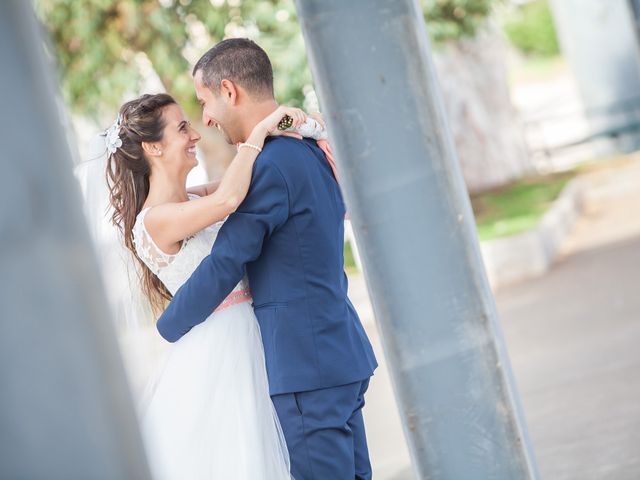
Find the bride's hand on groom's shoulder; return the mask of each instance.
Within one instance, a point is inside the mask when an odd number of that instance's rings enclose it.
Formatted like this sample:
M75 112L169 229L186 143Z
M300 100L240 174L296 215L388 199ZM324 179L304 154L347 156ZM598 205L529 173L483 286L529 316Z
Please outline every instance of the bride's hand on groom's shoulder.
M307 114L302 110L298 108L283 106L279 106L276 110L260 122L263 128L265 128L267 135L277 136L285 133L285 131L278 128L282 120L287 116L292 120L287 123L286 128L297 128L303 124L304 124L307 119Z
M317 122L319 123L322 128L322 129L326 129L326 125L323 116L319 113L321 112L314 112L307 115L312 118Z

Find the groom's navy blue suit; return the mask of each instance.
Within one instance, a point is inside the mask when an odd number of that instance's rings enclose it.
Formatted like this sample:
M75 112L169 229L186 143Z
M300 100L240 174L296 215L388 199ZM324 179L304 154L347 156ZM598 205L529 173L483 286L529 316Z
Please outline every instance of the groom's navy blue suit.
M371 478L361 410L369 378L377 365L372 349L357 315L347 296L347 280L343 270L344 205L342 195L323 152L313 140L276 137L268 139L255 164L253 177L248 195L238 210L230 216L220 231L211 253L178 291L157 324L159 332L169 341L175 341L209 316L247 272L257 318L261 328L271 395L282 425L291 455L292 473L297 480Z

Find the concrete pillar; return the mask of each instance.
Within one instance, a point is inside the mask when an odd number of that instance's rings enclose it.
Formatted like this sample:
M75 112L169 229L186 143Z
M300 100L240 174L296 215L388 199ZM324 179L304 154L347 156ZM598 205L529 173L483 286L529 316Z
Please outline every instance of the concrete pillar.
M536 478L536 468L493 299L480 256L472 212L445 117L422 14L414 0L296 0L298 12L319 97L327 121L376 316L416 474L422 479L486 479L519 480Z
M640 148L640 47L632 5L636 0L550 0L562 51L573 72L593 134L599 135L618 130L618 136L602 136L596 144L599 154L626 152Z
M0 122L0 479L150 479L141 440L94 254L81 210L81 197L72 173L71 156L62 124L62 115L51 73L45 64L44 45L31 10L31 1L5 0L0 3L0 101L3 109Z

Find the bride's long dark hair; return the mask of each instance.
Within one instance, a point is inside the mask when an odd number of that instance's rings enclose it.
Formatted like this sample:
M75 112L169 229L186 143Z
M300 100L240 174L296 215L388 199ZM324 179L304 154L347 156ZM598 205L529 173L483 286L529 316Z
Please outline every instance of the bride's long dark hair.
M150 163L145 156L142 142L157 142L162 140L165 123L162 115L165 107L177 103L169 94L145 95L124 104L120 109L120 130L119 137L123 144L108 158L106 172L111 204L113 208L112 222L120 230L126 246L142 266L142 290L147 297L155 313L160 312L171 298L171 294L160 280L146 265L137 254L134 242L133 231L137 216L141 211L149 192Z

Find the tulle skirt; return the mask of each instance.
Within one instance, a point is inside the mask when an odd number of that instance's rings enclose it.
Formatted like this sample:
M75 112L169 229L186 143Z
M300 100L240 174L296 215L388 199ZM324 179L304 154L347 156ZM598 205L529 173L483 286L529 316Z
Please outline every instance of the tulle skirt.
M154 479L159 480L262 480L290 479L288 454L285 441L269 393L262 343L258 324L249 302L232 306L215 313L170 347L151 378L142 399L140 410L143 435Z

